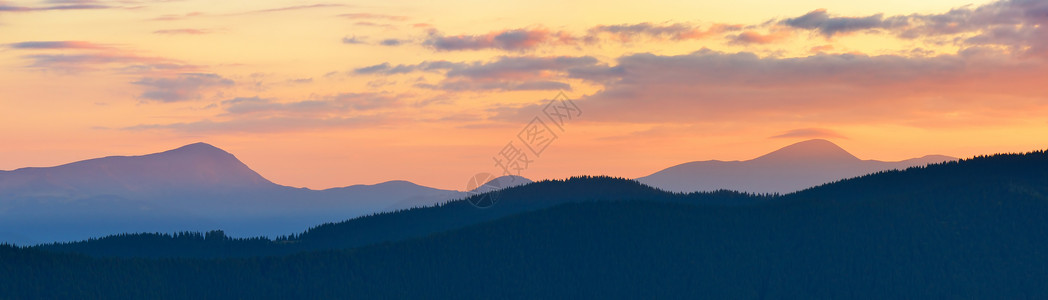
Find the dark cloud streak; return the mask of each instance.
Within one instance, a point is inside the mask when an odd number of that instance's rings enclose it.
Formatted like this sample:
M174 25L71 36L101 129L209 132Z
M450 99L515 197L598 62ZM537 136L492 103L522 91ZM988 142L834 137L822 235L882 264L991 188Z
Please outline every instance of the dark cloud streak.
M13 43L6 45L10 48L15 49L88 49L92 50L105 49L110 49L111 47L83 41L28 41L26 42Z
M572 44L576 43L576 38L565 32L555 32L542 28L525 29L521 28L494 32L481 35L468 35L446 36L436 31L431 31L423 44L424 45L438 51L452 51L494 49L509 51L525 51L533 49L541 45L556 44Z
M779 24L802 29L816 30L828 37L831 37L838 34L849 33L862 30L877 29L888 29L895 28L907 25L908 22L906 17L900 16L884 18L882 14L877 14L864 17L833 17L824 9L818 9L796 18L782 20Z

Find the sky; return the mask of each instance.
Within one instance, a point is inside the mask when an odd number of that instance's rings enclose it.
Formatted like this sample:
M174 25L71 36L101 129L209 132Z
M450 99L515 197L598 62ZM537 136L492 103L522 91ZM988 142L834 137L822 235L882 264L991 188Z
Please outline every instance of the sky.
M899 160L933 154L964 156L1045 149L1048 127L1048 0L984 1L766 1L353 1L92 1L86 0L0 1L0 170L52 166L101 156L155 153L195 142L207 142L232 153L266 178L280 184L317 189L404 180L439 188L463 190L473 174L510 172L534 179L604 174L632 179L681 163L700 160L746 160L805 139L827 138L863 159Z

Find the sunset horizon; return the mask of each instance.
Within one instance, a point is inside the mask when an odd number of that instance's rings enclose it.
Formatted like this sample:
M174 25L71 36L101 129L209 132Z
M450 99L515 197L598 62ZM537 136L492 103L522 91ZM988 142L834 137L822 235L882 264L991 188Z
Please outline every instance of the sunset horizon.
M584 113L557 130L559 137L520 175L534 179L597 175L637 178L676 164L700 160L745 160L812 137L829 139L862 159L893 161L933 154L959 157L1043 149L1048 127L1044 82L1048 82L1046 12L1034 1L1007 1L850 4L827 1L721 4L666 1L658 5L577 3L492 6L468 1L437 6L409 1L375 5L266 1L214 4L196 2L0 1L0 65L0 88L5 146L0 151L0 170L51 166L103 156L153 153L200 141L222 147L274 182L316 189L399 180L448 189L461 189L473 173L498 171L491 159L561 92Z
M0 299L1048 299L1048 88L1048 0L722 1L684 0L627 1L335 0L0 0Z
M478 173L471 175L488 174L493 177L510 176L519 176L531 180L560 180L580 176L609 176L630 179L635 179L647 176L677 165L706 161L725 162L742 162L754 160L780 151L789 150L795 155L801 155L814 160L822 160L828 163L834 163L835 157L822 157L824 149L790 149L799 145L817 142L824 142L829 144L821 147L828 147L835 148L848 155L855 155L850 150L842 148L830 138L800 138L748 158L732 159L721 159L713 158L682 161L663 166L655 167L649 172L635 176L619 176L604 174L593 174L581 172L560 177L541 178L527 176L527 168L521 168L519 172L509 168L510 173L506 173L497 166L485 169L478 169ZM158 155L200 146L213 148L217 151L223 152L233 155L235 159L254 171L260 176L276 184L280 185L317 190L321 190L363 185L374 185L391 182L404 181L425 186L427 185L405 179L393 179L375 182L353 183L347 183L334 186L317 188L305 186L296 186L273 180L266 175L240 159L236 153L229 152L220 146L205 142L196 142L145 153L119 154L107 155L53 165L45 166L31 166L2 171L11 172L32 169L48 169L72 165L83 162L109 158L129 158ZM972 157L957 157L933 153L894 160L884 160L853 156L857 160L870 161L897 162L932 157L936 159L943 157L949 160L966 159ZM475 187L468 184L469 176L464 182L455 182L450 186L428 186L434 188L466 192ZM1029 151L1017 151L1015 152L999 152L1002 153L1023 153ZM998 154L997 152L982 155Z

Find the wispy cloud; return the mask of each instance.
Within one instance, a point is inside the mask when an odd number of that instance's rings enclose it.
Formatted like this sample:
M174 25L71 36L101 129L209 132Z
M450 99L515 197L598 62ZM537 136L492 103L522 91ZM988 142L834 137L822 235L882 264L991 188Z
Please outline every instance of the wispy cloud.
M300 5L271 8L221 14L213 14L201 12L192 12L181 14L167 14L157 17L148 19L154 21L176 21L202 17L242 16L249 15L263 14L312 9L339 7L344 7L347 5L339 4L310 4L306 5Z
M392 29L396 27L390 24L379 23L368 21L360 21L354 23L355 26L376 27L388 29Z
M383 74L387 75L398 74L402 74L421 71L427 71L431 72L438 71L445 71L453 69L457 69L467 67L468 63L461 62L439 61L427 61L418 64L408 65L393 65L387 62L355 69L350 73L361 75L372 74Z
M162 78L152 77L147 77L131 83L144 87L144 91L139 96L145 100L163 102L178 102L199 99L202 93L212 88L221 87L226 87L234 85L234 81L220 76L216 74L202 73L186 73L171 77Z
M376 45L392 47L399 46L412 42L410 40L402 39L390 38L386 38L374 43ZM351 36L347 36L342 38L341 42L344 44L352 45L373 44L364 39L366 37Z
M384 115L363 115L359 116L315 118L309 117L277 117L243 118L224 120L206 120L160 124L143 124L122 128L128 130L140 131L145 130L160 130L182 132L197 134L226 134L249 133L269 133L346 128L370 128L395 122L394 118Z
M29 41L25 42L7 44L7 47L15 49L87 49L92 50L111 49L113 47L84 41Z
M549 90L564 90L568 91L572 90L571 84L557 81L542 80L526 81L487 81L465 80L446 80L438 84L418 84L414 85L421 88L448 91L484 91L488 90L509 91Z
M529 29L516 29L492 32L480 35L469 35L447 36L433 30L422 44L438 51L451 51L493 49L512 51L526 51L542 45L555 44L576 44L576 38L563 31L553 31L543 28L533 28Z
M286 81L287 83L292 84L307 84L312 83L314 82L313 78L297 78L295 79L290 79Z
M144 56L114 46L82 41L27 41L4 45L9 48L36 54L28 54L20 56L32 62L27 67L34 69L64 73L74 73L104 69L108 69L126 73L147 73L157 71L169 72L188 71L197 67L178 60L159 57ZM64 50L58 54L51 50Z
M444 61L429 61L411 65L394 65L385 63L354 69L353 74L400 74L423 71L430 72L445 72L448 77L495 78L512 78L541 77L543 72L566 72L573 69L597 65L599 61L595 58L590 56L555 56L551 57L525 56L514 57L504 56L491 61L458 62Z
M158 57L147 57L123 53L90 53L88 54L36 54L21 56L32 61L28 66L29 68L66 73L74 73L97 70L105 68L123 72L150 71L159 70L189 70L197 67L176 60Z
M348 13L337 15L340 17L357 20L362 19L373 19L395 21L403 21L411 19L407 16L391 15L382 14L366 13Z
M398 46L404 43L404 41L397 39L385 39L381 41L380 40L379 44L385 46Z
M596 58L589 56L579 56L529 57L501 57L491 62L476 62L464 65L456 65L446 73L448 77L464 77L478 79L513 79L546 78L554 72L566 73L575 68L593 66L600 63Z
M670 40L677 41L699 39L716 36L728 32L737 31L742 29L743 25L715 24L704 29L697 25L686 23L658 24L645 22L644 23L609 25L602 25L596 26L588 30L588 34L585 39L590 42L598 42L603 39L608 38L621 42L627 42L640 39L649 40Z
M197 121L162 124L142 124L124 128L128 130L164 130L193 133L227 134L232 133L267 133L293 131L369 127L379 126L402 121L392 112L403 104L403 95L380 93L342 93L306 100L286 102L271 98L251 97L240 97L223 101L217 106L224 112L216 116Z
M597 44L606 42L625 43L636 41L659 42L694 40L720 36L722 34L741 30L743 25L714 24L705 27L688 23L667 23L661 24L645 22L632 24L602 25L594 26L581 35L565 31L555 31L542 27L509 29L490 32L483 34L446 35L432 29L422 44L437 51L458 51L492 49L516 52L528 51L545 46L579 46L585 44ZM423 28L430 25L422 23Z
M801 16L780 21L779 24L803 29L816 30L822 34L829 37L839 34L849 33L862 30L899 28L908 24L908 18L903 16L897 16L886 18L882 14L878 14L862 17L840 17L832 16L824 9L818 9Z
M253 14L268 13L289 11L321 8L344 7L347 5L339 4L311 4L307 5L299 5L282 7L249 11L237 14Z
M412 65L394 65L385 63L354 69L351 74L363 75L378 74L388 75L421 72L440 73L446 78L439 83L417 83L416 87L451 91L488 90L516 91L523 90L571 90L571 86L562 80L569 78L570 73L590 67L601 66L597 58L586 56L579 57L565 56L545 57L526 56L522 57L501 57L492 61L459 62L441 61L424 62Z
M628 43L639 41L660 43L713 38L735 45L770 44L788 40L794 31L812 31L828 39L842 35L861 33L876 34L888 34L905 39L947 37L947 41L963 47L981 46L1008 47L1014 52L1048 56L1048 21L1043 11L1048 11L1048 2L1037 0L1004 0L976 7L966 6L938 14L885 15L881 13L858 16L837 16L824 9L817 9L796 17L770 20L764 23L747 25L717 23L704 26L688 22L668 23L645 22L594 26L582 33L550 29L540 26L501 30L478 34L446 35L432 28L420 44L439 52L456 51L499 50L511 52L526 52L545 47L568 46L576 47L605 43Z
M367 43L363 40L363 38L355 36L349 37L351 36L346 36L340 41L345 44L363 44Z
M191 12L183 14L168 14L156 17L149 20L156 21L175 21L202 16L206 15L202 12Z
M257 97L237 98L223 101L221 106L229 114L265 114L269 116L305 116L336 115L353 111L364 111L397 106L401 104L396 97L392 95L377 93L344 93L315 99L292 102L279 102L274 99Z
M942 38L949 43L965 48L982 46L1007 48L1014 54L1048 57L1048 1L1034 0L1004 0L978 6L966 6L943 13L886 16L879 14L856 17L835 16L823 9L813 11L801 16L777 21L779 25L815 31L829 38L837 35L861 31L874 30L888 33L905 39Z
M753 44L769 44L779 42L787 39L791 37L792 33L790 30L781 28L772 28L769 33L762 33L754 31L745 31L738 34L729 36L729 43L732 44L744 45Z
M75 2L49 3L55 5L35 6L23 6L8 4L0 1L0 13L5 12L25 12L48 11L73 10L92 10L101 9L118 8L112 6L104 5L92 2L84 3L86 2Z
M912 57L892 55L872 56L849 54L823 54L792 58L762 57L749 53L731 53L706 50L686 55L660 55L644 53L619 57L616 65L587 67L585 72L570 72L569 77L605 83L601 91L578 100L590 110L593 121L659 123L668 122L728 122L742 118L827 124L844 124L876 121L900 124L932 123L975 124L978 117L1004 113L1021 116L1048 112L1048 104L1040 100L1045 96L1040 83L1048 81L1048 66L1038 60L1017 58L1000 53L969 53L922 57Z

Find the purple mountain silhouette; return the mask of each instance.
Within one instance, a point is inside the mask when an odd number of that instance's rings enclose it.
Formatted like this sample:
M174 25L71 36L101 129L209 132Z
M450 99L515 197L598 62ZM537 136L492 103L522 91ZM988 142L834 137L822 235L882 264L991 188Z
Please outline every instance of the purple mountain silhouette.
M235 236L279 235L298 232L321 223L339 221L363 215L422 206L429 206L465 197L465 192L431 188L404 181L392 181L371 185L358 185L321 190L283 186L269 181L226 151L204 143L195 143L171 150L142 156L116 156L87 160L53 167L20 169L0 172L0 237L0 241L19 242L29 240L42 242L67 241L127 232L165 232L222 229Z
M205 143L194 143L173 150L141 156L114 156L87 160L48 168L24 168L12 171L0 171L0 196L51 196L80 197L100 195L142 196L190 190L201 191L230 191L246 189L273 188L277 186L248 167L230 153Z
M793 144L754 159L743 161L719 161L715 160L690 162L674 166L635 180L667 191L682 192L707 191L723 189L759 193L787 193L838 180L885 170L898 169L956 160L956 158L938 155L934 155L894 162L887 162L872 160L861 160L830 141L819 139L814 139Z

